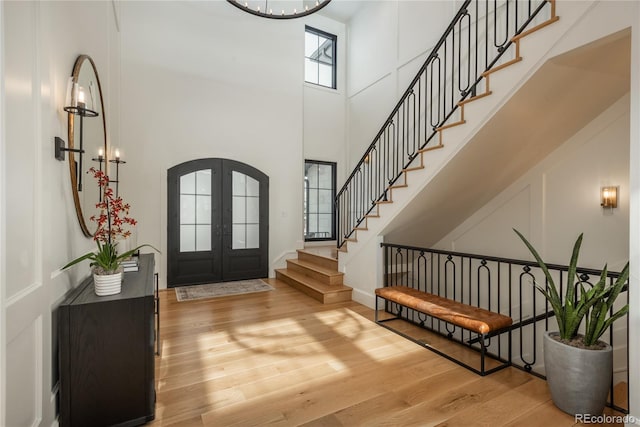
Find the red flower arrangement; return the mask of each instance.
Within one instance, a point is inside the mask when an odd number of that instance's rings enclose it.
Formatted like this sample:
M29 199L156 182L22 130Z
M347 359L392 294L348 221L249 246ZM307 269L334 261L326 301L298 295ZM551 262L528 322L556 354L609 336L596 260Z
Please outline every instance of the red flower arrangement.
M109 182L109 178L103 171L99 171L94 168L90 168L90 172L94 174L103 195L102 201L96 204L96 208L100 210L100 215L96 217L96 215L91 216L90 220L97 223L97 230L93 237L93 241L99 241L103 243L110 243L120 238L127 238L131 235L131 231L122 227L126 224L133 227L137 224L136 220L128 216L130 205L124 203L121 197L114 197L114 192L112 188L108 186Z
M90 266L94 268L94 274L100 275L117 273L121 271L120 264L122 260L129 257L141 248L147 246L157 251L153 246L146 244L142 245L118 255L117 249L118 239L126 239L132 234L128 228L136 225L137 221L129 216L130 205L123 202L121 197L115 197L113 190L109 185L109 177L102 171L91 168L90 171L98 183L102 197L100 202L95 205L100 211L99 215L90 216L90 220L97 223L97 229L93 237L98 247L97 252L90 252L64 265L63 270L87 259L91 260Z

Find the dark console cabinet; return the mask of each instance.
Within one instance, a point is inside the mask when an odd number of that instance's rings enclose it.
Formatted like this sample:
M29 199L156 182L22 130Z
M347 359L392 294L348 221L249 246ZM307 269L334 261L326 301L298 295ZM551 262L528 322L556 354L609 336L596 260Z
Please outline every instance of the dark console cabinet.
M59 365L60 377L60 407L59 422L61 426L83 427L114 426L136 426L155 418L154 356L155 321L154 276L154 259L152 254L140 255L139 271L125 273L121 293L117 295L102 297L95 296L92 279L88 279L72 292L58 308Z

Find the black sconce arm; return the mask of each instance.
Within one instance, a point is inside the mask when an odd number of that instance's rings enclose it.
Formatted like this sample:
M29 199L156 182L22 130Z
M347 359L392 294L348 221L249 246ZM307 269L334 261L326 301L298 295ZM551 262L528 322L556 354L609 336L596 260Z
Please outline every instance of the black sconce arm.
M54 144L54 154L56 159L60 161L65 161L65 152L69 152L84 153L84 149L74 149L65 147L65 141L59 137L55 137Z

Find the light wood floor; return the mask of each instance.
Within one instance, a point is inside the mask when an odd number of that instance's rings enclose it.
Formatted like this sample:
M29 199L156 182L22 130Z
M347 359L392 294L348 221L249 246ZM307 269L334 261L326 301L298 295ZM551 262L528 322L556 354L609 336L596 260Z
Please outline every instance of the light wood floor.
M161 334L162 354L156 360L157 401L155 426L364 426L575 426L573 417L563 413L552 404L545 382L519 370L509 368L483 378L373 323L373 310L353 302L325 306L278 281L269 280L275 291L189 302L176 302L174 290L161 292Z

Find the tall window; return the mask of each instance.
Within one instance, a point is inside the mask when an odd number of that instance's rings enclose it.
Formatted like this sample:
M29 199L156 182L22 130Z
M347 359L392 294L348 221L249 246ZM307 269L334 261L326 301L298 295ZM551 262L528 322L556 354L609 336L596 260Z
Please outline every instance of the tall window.
M305 161L304 200L304 227L305 240L335 240L335 209L336 163L307 160Z
M322 86L335 89L336 87L336 36L308 26L306 26L305 33L305 81L311 83Z

